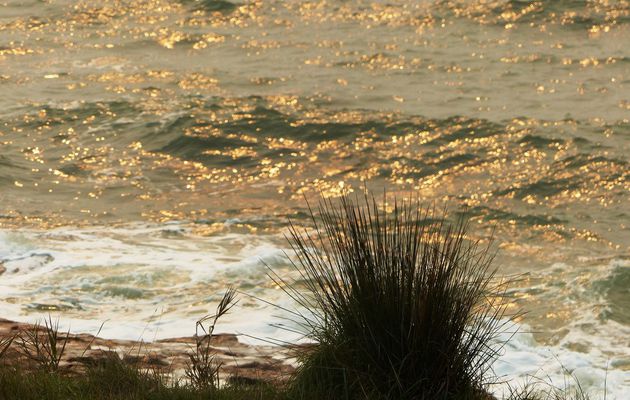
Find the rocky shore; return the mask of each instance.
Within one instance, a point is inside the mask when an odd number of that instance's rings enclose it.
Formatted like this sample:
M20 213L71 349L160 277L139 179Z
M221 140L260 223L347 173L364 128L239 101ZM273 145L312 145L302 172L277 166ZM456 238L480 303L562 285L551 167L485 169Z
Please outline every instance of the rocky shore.
M130 364L147 369L152 369L165 372L176 378L182 375L189 359L188 355L195 347L195 337L181 337L158 340L151 342L107 339L84 333L76 334L70 333L59 369L69 375L82 373L88 365L92 365L105 358L115 356ZM289 348L274 346L253 346L240 342L237 335L229 334L212 335L211 347L218 363L222 365L222 379L236 379L247 382L263 381L284 382L294 370ZM22 332L35 329L35 325L0 319L0 339L15 336ZM29 362L13 345L3 357L3 361L10 364L22 364L27 367ZM45 335L44 327L38 327L39 333Z

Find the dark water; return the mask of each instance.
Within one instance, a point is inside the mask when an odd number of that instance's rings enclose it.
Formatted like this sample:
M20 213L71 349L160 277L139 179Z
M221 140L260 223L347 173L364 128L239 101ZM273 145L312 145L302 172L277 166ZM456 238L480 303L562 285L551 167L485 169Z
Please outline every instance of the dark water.
M278 296L259 263L260 258L284 269L282 233L288 217L305 222L305 196L332 196L364 187L403 196L412 193L455 212L467 209L473 219L475 236L486 237L495 229L498 268L504 275L525 274L512 293L514 305L531 311L521 323L535 335L521 339L509 353L501 370L513 378L542 369L552 374L559 370L555 356L577 371L596 393L609 362L608 383L630 388L630 182L630 3L626 1L259 1L104 1L10 1L0 5L0 261L7 271L0 278L3 296L0 315L28 320L50 309L87 330L113 315L126 322L107 331L110 336L135 336L149 322L164 336L176 332L182 321L192 322L211 305L227 281L271 299ZM260 303L250 302L242 319L234 317L227 329L247 329L248 317L266 312Z

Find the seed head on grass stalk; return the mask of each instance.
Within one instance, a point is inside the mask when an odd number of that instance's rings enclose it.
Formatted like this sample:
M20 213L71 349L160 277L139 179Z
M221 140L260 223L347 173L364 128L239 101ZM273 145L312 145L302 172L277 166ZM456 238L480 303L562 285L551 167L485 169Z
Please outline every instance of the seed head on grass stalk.
M213 332L217 323L220 318L229 312L236 303L236 290L230 287L224 294L218 305L214 315L207 315L196 322L195 344L195 348L188 354L189 360L184 371L192 386L198 389L217 389L219 386L219 372L222 365L215 361L215 353L211 346ZM204 325L209 322L208 327Z
M466 237L467 221L460 217L453 225L430 208L422 208L418 201L394 201L389 212L366 194L363 198L342 196L338 203L325 199L320 200L317 214L311 209L313 227L311 231L290 224L289 240L296 257L293 265L299 273L302 284L288 282L272 272L271 276L309 315L298 314L297 323L306 328L308 337L318 344L300 355L302 363L293 381L292 388L301 398L394 399L422 399L483 398L485 384L490 377L489 370L501 347L495 340L507 328L509 319L504 319L506 308L502 286L495 284L490 248Z

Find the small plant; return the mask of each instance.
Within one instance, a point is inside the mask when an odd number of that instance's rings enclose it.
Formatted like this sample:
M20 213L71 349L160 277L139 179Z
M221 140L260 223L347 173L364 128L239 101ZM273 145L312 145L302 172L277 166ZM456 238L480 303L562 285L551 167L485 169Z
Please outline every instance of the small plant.
M320 200L317 217L311 208L313 230L299 229L291 223L289 240L297 258L294 265L301 279L292 283L272 272L271 276L308 314L296 313L298 324L305 328L308 337L318 344L313 349L299 353L302 364L291 384L295 397L325 399L485 399L490 367L502 346L497 341L499 334L506 330L504 286L495 283L488 247L466 238L467 222L462 217L453 225L430 209L423 209L418 202L393 202L388 210L366 195L363 202L354 201L345 194L336 205L330 200Z
M561 388L555 387L548 383L537 384L531 383L518 388L510 388L507 400L590 400L591 398L583 389L577 380L576 381L577 387L568 388L570 387Z
M0 361L2 361L3 360L5 355L9 349L15 338L15 336L7 336L9 337L0 338Z
M219 386L219 372L222 365L215 361L215 354L211 346L213 332L217 323L220 318L229 312L232 307L236 304L236 292L233 288L229 288L225 293L219 303L215 314L206 316L196 322L195 345L195 349L188 354L189 360L185 370L185 374L193 387L200 389L217 389ZM203 325L209 322L208 327Z
M49 372L56 372L58 369L69 339L69 331L62 335L59 330L59 320L53 321L49 314L48 319L44 319L44 324L43 326L38 322L31 327L23 330L19 333L16 343L21 354L31 361L35 362L39 367Z
M553 383L551 377L544 379L533 376L528 377L528 380L523 384L519 386L508 385L508 391L507 396L503 396L508 400L591 400L591 397L583 387L577 376L563 365L561 365L564 376L564 382L563 386L558 386ZM605 386L601 399L606 400L607 396L607 390Z

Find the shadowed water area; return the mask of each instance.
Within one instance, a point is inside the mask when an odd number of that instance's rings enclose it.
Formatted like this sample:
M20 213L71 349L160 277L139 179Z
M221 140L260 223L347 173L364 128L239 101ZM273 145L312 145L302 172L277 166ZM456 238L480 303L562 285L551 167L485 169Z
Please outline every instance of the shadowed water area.
M104 319L117 321L104 328L106 335L137 338L145 328L160 337L191 333L196 319L212 308L227 284L272 301L290 305L268 279L260 259L281 271L288 271L284 234L288 217L308 225L305 196L334 196L363 186L404 196L410 193L455 213L467 209L473 220L472 234L486 241L494 229L499 275L522 274L510 294L514 310L522 307L530 312L521 320L524 332L508 350L499 370L511 378L542 370L553 375L561 362L578 371L597 394L607 373L609 386L630 389L630 167L630 3L626 1L242 1L47 1L0 2L0 272L0 316L29 321L51 310L79 329L96 329ZM222 329L264 336L281 336L269 315L281 313L247 297Z

